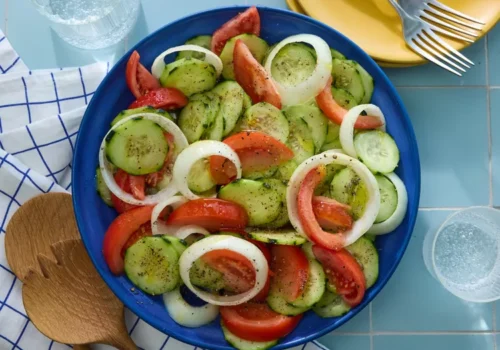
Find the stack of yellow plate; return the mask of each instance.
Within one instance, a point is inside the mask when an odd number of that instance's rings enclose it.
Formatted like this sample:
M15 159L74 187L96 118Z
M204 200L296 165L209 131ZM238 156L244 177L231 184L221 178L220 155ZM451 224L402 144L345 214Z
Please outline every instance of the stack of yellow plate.
M415 65L427 62L406 46L403 35L401 22L396 12L388 0L286 0L290 9L296 12L308 15L332 27L348 37L357 44L382 66L389 67L399 67ZM500 18L500 0L440 0L445 4L482 21L486 24L481 34L483 35L492 28ZM471 44L461 41L447 40L454 48L460 50Z

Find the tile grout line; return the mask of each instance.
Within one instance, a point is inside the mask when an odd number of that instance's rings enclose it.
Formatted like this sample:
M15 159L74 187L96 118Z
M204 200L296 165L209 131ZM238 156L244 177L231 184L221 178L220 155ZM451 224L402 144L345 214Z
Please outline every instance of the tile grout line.
M492 162L492 142L491 119L491 106L490 89L487 89L486 93L487 111L487 128L488 136L488 158L489 190L489 205L493 207L493 185ZM485 60L486 82L487 86L489 86L489 69L488 46L488 39L485 35Z
M500 335L500 331L489 330L491 331L412 331L379 331L371 333L369 332L335 332L332 336L441 336L445 335L448 336L471 335Z
M370 341L370 350L374 350L373 331L373 310L372 303L370 303L369 306L369 323Z

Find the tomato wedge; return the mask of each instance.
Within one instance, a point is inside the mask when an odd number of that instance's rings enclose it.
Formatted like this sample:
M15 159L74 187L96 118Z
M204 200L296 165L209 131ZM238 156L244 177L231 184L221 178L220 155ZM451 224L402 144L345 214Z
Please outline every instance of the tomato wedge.
M182 205L172 212L167 221L167 225L177 225L181 226L191 224L198 225L210 231L215 232L225 229L241 229L247 226L248 220L248 216L244 208L237 204L229 201L213 198L202 198L190 201Z
M129 109L133 109L146 106L150 106L154 108L159 108L167 110L176 109L184 107L188 102L187 97L180 91L174 88L167 88L163 87L152 90L141 96L129 106Z
M283 337L290 333L298 324L302 317L302 314L292 317L279 314L270 309L267 304L254 303L248 303L227 307L220 307L221 317L225 326L230 332L243 339L251 341L263 342L275 340Z
M139 62L140 56L138 52L134 51L131 55L128 61L126 68L126 81L127 85L134 96L138 98L146 94L150 91L160 88L160 84L156 78Z
M255 284L256 274L254 267L248 259L244 256L231 250L225 249L219 249L204 254L204 255L200 258L212 268L222 273L224 281L225 289L236 294L242 293L252 289Z
M168 145L168 152L163 166L161 170L154 173L149 174L145 175L145 183L151 187L157 187L158 183L162 181L165 175L167 174L168 168L173 159L174 152L175 148L174 138L172 134L165 132L164 135Z
M129 174L124 171L120 169L114 175L115 181L120 188L127 193L132 193L129 178ZM138 206L127 203L123 201L117 197L111 192L111 198L113 205L115 209L118 213L122 213L134 208L137 208Z
M228 145L238 154L242 167L243 175L253 171L262 171L274 166L279 165L293 158L294 154L292 150L275 138L262 132L252 131L244 131L226 138L223 142ZM228 183L236 177L236 169L233 163L220 156L212 156L210 159L210 168L212 176L217 183L221 185Z
M103 245L103 254L108 266L113 274L118 275L122 273L124 269L124 262L121 254L123 249L132 235L144 224L151 220L151 215L153 210L153 206L145 206L132 209L119 215L111 224L105 234Z
M319 196L315 196L312 200L313 212L319 224L323 229L340 230L352 229L353 219L349 212L350 207L335 200L327 197Z
M326 167L322 165L317 168L311 170L303 180L299 190L297 202L298 206L298 213L299 219L307 236L316 243L324 247L335 250L343 248L345 244L345 235L342 231L334 234L327 232L322 229L315 216L312 203L315 189L321 182L326 175Z
M330 250L314 244L313 249L313 253L323 266L330 282L336 286L337 292L342 295L342 297L346 303L353 307L359 304L363 299L366 289L366 282L363 271L356 260L345 248L337 251Z
M269 293L271 281L271 277L274 273L270 270L269 269L269 274L265 285L263 288L251 301L256 302L264 302L266 299ZM252 243L258 247L264 255L267 261L269 266L271 266L271 263L272 259L270 251L266 244L262 242L252 240L248 240Z
M126 250L133 245L142 238L148 236L152 236L152 231L151 224L152 223L148 222L144 224L138 229L138 230L133 233L127 241L125 245L122 250L121 254L122 258L124 258Z
M347 110L340 106L335 100L332 95L331 90L332 79L331 76L325 87L320 94L316 97L316 101L319 107L328 118L333 122L339 125L342 123L344 117L347 112ZM379 127L383 125L382 121L378 117L372 116L360 116L357 120L354 127L356 129L374 129Z
M273 291L275 290L288 301L291 302L297 299L303 293L309 274L309 264L307 258L301 248L295 246L277 245L273 245L271 249L272 260L271 265L271 270L273 271L272 284Z
M254 104L260 102L266 102L275 106L276 108L281 109L281 98L277 89L273 81L265 70L254 57L243 41L237 39L233 53L233 61L234 65L235 79L241 86L244 90L251 98Z
M221 27L215 31L212 37L211 49L215 54L220 55L227 41L231 38L244 33L253 34L259 37L260 33L260 17L258 11L255 6L253 6L241 13L227 22Z
M139 200L144 200L146 195L145 194L145 187L146 183L145 180L145 176L143 176L129 175L129 180L131 192L134 197Z

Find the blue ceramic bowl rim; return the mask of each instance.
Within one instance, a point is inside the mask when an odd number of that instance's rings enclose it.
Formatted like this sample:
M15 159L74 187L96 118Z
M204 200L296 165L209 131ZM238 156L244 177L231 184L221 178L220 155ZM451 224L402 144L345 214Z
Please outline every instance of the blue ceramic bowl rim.
M348 318L339 323L320 329L297 341L276 345L278 349L292 347L312 341L341 326L354 317L370 303L380 292L385 286L399 265L409 243L416 221L421 188L421 179L419 153L416 138L411 121L400 97L392 83L387 76L373 59L355 43L338 31L310 17L284 9L261 6L256 7L260 10L278 13L308 21L333 32L355 48L359 54L372 63L374 69L377 69L402 113L402 117L409 126L409 143L416 156L418 172L415 177L415 183L417 190L415 200L417 207L417 213L409 217L408 232L403 242L395 257L395 263L377 287L372 287L371 297L366 296L357 311ZM177 23L195 18L201 15L226 11L245 11L250 6L227 6L201 11L181 18L175 21L168 23L147 36L135 45L117 61L95 91L95 95L103 94L112 71L116 69L123 61L127 60L131 53L166 27ZM95 267L108 286L123 303L141 319L161 331L162 327L150 314L138 307L136 303L128 302L126 291L108 283L104 270L99 264L89 248L90 243L86 235L81 235L82 240ZM180 333L172 332L171 336L186 343L199 347L210 349L218 349L221 347L205 342L191 339ZM82 227L80 223L82 219L80 213L82 209L73 195L74 210L78 228ZM91 119L91 115L88 111L93 110L92 99L87 108L80 127L86 128ZM81 152L80 148L85 147L78 137L76 143L74 157ZM74 183L77 171L72 172L72 183ZM411 208L411 202L408 207Z

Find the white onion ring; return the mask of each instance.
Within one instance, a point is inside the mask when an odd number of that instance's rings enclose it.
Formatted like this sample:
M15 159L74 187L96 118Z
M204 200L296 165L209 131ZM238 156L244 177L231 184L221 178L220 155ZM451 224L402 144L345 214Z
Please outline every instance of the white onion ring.
M251 299L259 293L265 285L269 271L267 260L261 251L253 244L243 239L232 236L224 235L211 235L196 242L186 249L180 258L179 265L181 277L185 285L195 294L201 299L213 305L228 306L241 304ZM256 280L253 288L245 292L236 295L228 296L224 296L214 295L196 288L192 284L189 277L189 272L194 262L209 251L227 249L240 254L246 257L254 267L256 274Z
M158 56L156 58L151 68L152 75L156 78L159 79L163 72L165 66L164 58L168 55L172 53L183 51L195 51L200 52L205 54L205 56L202 60L214 66L218 78L222 72L223 64L219 57L215 53L200 46L196 45L182 45L168 49L162 53Z
M298 214L297 199L301 184L305 177L311 170L316 168L321 165L327 165L333 163L350 167L360 178L365 184L369 195L369 199L367 203L362 217L355 221L351 229L345 232L346 237L345 246L352 244L365 233L370 229L378 214L380 206L380 191L375 177L367 167L358 160L341 153L334 150L330 150L309 158L300 164L294 172L287 187L287 207L290 221L295 229L301 234L307 237L299 218Z
M110 191L116 196L123 201L130 204L143 206L157 204L162 200L170 197L177 193L177 190L173 181L168 184L168 186L157 193L153 195L149 195L143 200L139 200L135 198L130 194L122 190L116 183L113 176L113 169L104 154L106 142L106 138L109 134L113 130L132 119L140 117L155 122L166 131L170 133L174 138L175 149L173 162L175 159L175 155L188 146L188 142L183 133L175 123L161 115L153 113L138 113L125 118L114 125L106 134L101 144L99 154L99 164L103 179Z
M190 200L198 199L201 196L196 195L189 189L188 182L188 176L192 167L198 160L213 156L221 156L226 158L232 162L235 166L237 171L237 179L241 178L242 174L241 163L237 153L228 145L222 142L210 140L205 140L201 141L198 141L190 145L179 154L173 168L173 180L179 192Z
M397 197L398 201L397 206L393 214L386 220L380 223L375 223L367 232L371 234L380 235L389 233L393 231L400 225L404 218L406 214L408 199L406 188L404 184L400 178L394 173L383 174L394 184L397 192Z
M362 104L364 105L359 105L352 108L346 113L341 124L339 134L339 139L343 149L344 149L345 153L354 158L358 158L357 153L354 146L354 126L361 112L366 111L368 115L371 115L380 118L383 123L378 129L385 132L386 128L385 126L386 122L385 118L382 112L378 106L371 104Z
M183 326L193 328L202 326L211 322L219 315L219 307L208 303L200 307L196 307L191 305L185 301L180 292L179 288L177 288L172 291L165 293L163 296L164 303L171 318L177 323Z
M291 43L300 42L310 44L316 52L317 62L315 69L310 77L296 85L283 85L273 79L276 86L281 97L282 102L284 106L301 104L313 99L323 90L331 75L332 63L332 58L330 49L327 43L321 38L315 35L309 34L301 34L291 36L283 40L270 52L265 64L265 68L272 79L272 73L271 68L272 62L279 51L286 45Z
M152 212L151 218L152 232L153 235L162 235L166 234L171 235L175 235L175 233L180 227L174 226L169 226L160 220L159 219L160 214L166 207L171 206L175 209L188 201L185 197L181 196L173 196L162 201L155 206Z
M207 230L200 226L196 225L188 225L180 227L178 230L176 230L174 234L177 238L181 239L185 239L191 235L192 234L201 234L205 236L207 236L210 234Z

